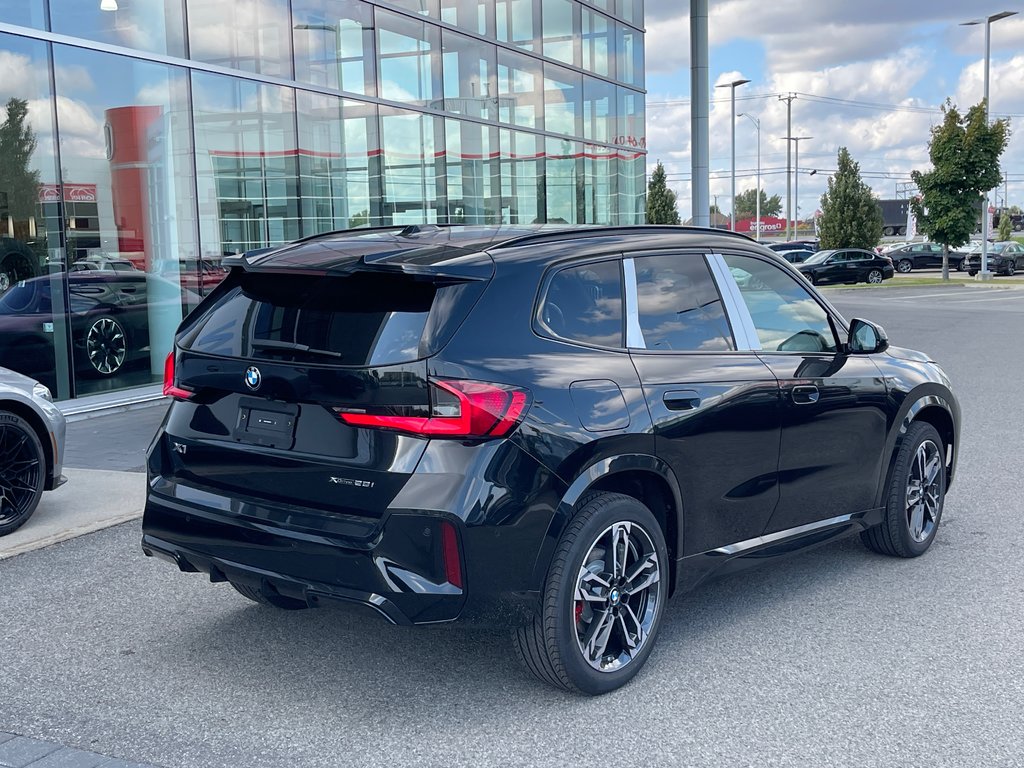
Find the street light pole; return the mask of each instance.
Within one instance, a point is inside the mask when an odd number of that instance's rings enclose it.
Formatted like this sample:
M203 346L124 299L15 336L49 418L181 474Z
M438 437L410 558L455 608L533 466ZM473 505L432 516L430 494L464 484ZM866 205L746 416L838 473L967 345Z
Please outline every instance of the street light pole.
M735 119L736 115L735 108L735 91L736 87L750 82L750 79L737 79L730 83L720 84L715 88L729 87L731 95L731 142L732 146L731 151L731 200L730 229L735 232L735 205L736 191L735 187L736 179L736 153L735 149L736 139Z
M988 127L990 110L989 105L989 83L991 27L992 23L1001 19L1016 15L1017 11L1004 11L984 18L972 20L961 24L963 26L985 25L984 89L984 107L985 123ZM984 192L982 223L981 269L979 276L983 281L992 279L992 275L988 268L989 204L989 189Z
M761 184L760 140L760 120L747 113L740 114L751 120L754 125L756 130L757 152L756 210L756 217L755 221L756 227L756 240L760 242L761 236L761 210L760 206Z

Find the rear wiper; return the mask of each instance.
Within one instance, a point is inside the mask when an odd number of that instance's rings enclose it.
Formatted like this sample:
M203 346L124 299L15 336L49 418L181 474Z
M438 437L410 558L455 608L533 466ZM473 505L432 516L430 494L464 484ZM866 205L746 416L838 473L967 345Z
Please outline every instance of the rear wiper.
M342 357L341 353L329 350L313 348L301 343L269 340L250 340L250 346L254 349L275 349L285 351L294 351L306 353L314 355L338 358Z

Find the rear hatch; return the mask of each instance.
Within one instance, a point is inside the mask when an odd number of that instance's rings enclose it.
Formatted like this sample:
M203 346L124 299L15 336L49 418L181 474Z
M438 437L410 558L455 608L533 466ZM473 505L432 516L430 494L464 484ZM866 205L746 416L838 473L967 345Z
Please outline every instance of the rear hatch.
M165 434L166 480L245 501L378 519L413 472L428 442L425 436L374 425L362 426L358 419L428 420L437 404L428 377L428 358L446 343L483 291L493 266L488 262L471 269L392 268L355 259L333 267L299 271L292 262L287 270L238 266L180 330L164 384L179 398L170 413Z

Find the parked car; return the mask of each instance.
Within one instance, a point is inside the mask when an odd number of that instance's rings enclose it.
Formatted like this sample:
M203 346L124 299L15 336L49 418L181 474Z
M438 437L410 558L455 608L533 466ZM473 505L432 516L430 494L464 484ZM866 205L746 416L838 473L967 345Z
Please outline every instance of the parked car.
M785 261L741 234L683 227L522 228L410 226L325 234L255 257L235 257L225 280L180 326L165 371L164 391L173 401L149 451L142 548L188 572L202 572L258 603L289 609L341 603L366 606L397 625L479 620L511 624L515 653L533 674L551 685L588 694L601 694L629 682L652 652L669 596L684 593L710 577L856 532L875 551L902 557L921 556L933 542L958 455L959 407L945 373L923 353L890 347L883 329L863 319L848 322Z
M35 277L39 273L37 256L28 245L20 240L5 236L0 236L0 294L4 293L17 282Z
M70 271L75 272L93 271L94 270L102 271L133 272L137 271L135 266L129 259L122 259L104 256L92 256L73 262L70 266Z
M859 282L879 284L895 275L893 261L885 255L876 254L865 249L844 249L826 250L818 252L797 266L798 270L814 284L831 283L844 283L851 284Z
M812 254L819 250L818 240L799 240L791 241L770 243L767 247L779 253L790 251L802 250L807 251Z
M149 358L149 320L154 293L158 294L157 303L197 304L200 298L159 277L136 271L90 270L67 273L72 355L76 373L101 378L113 376L134 362ZM0 364L53 385L55 351L54 346L55 323L52 296L53 285L61 285L61 276L43 276L19 282L0 298Z
M814 251L807 249L785 250L775 249L776 253L790 263L797 264L802 263L815 253Z
M1008 276L1013 276L1017 270L1024 270L1024 246L1015 241L1002 241L989 244L987 251L988 267L989 271L993 273ZM981 249L980 243L976 250L972 249L967 258L966 271L972 276L976 275L981 269Z
M901 273L908 273L915 269L936 268L942 268L943 246L937 243L923 242L921 243L907 243L888 248L883 253L891 258L897 271ZM955 269L960 269L967 254L956 251L949 251L949 265Z
M50 390L39 382L8 369L0 367L0 536L11 533L26 523L37 507L43 492L57 487L67 480L61 475L66 425L64 416L53 404Z

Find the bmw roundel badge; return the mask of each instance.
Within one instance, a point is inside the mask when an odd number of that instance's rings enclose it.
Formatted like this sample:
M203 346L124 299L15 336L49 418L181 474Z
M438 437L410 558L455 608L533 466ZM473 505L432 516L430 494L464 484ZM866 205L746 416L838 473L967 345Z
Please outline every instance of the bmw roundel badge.
M259 388L262 379L260 370L254 366L250 366L245 372L244 380L248 388L252 390L256 390Z

